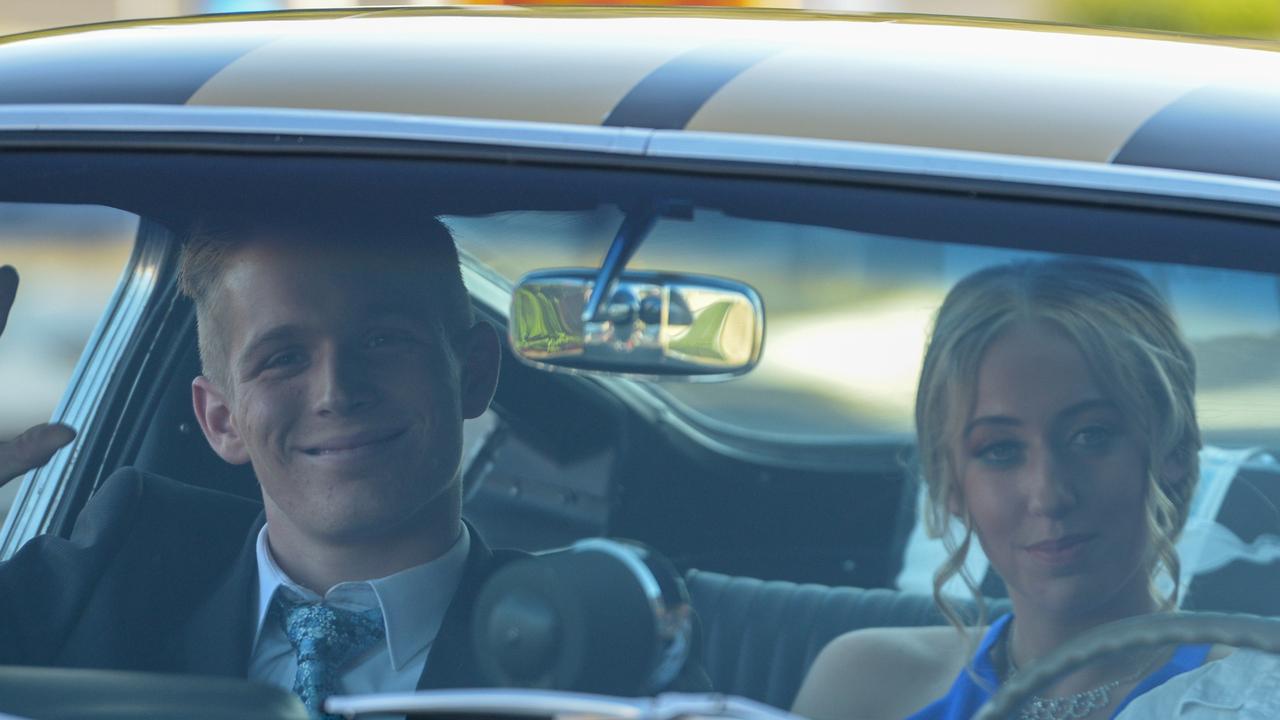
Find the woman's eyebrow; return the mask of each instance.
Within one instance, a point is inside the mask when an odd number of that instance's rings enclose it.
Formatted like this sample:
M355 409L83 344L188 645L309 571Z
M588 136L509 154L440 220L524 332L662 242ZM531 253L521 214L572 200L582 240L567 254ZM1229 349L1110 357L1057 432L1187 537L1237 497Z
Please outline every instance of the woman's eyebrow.
M1059 412L1058 415L1065 418L1070 417L1094 410L1107 410L1118 411L1118 406L1111 400L1104 398L1092 398L1081 401L1066 408Z
M1023 421L1011 416L993 415L976 418L967 423L963 430L963 436L967 437L974 430L983 425L993 425L1005 427L1020 426Z
M1094 410L1105 410L1118 411L1118 406L1110 399L1100 398L1088 398L1073 404L1057 413L1057 417L1067 419ZM963 430L963 436L968 437L972 431L981 426L990 425L1005 427L1014 427L1022 425L1022 421L1015 417L1000 415L990 415L976 418L967 423Z

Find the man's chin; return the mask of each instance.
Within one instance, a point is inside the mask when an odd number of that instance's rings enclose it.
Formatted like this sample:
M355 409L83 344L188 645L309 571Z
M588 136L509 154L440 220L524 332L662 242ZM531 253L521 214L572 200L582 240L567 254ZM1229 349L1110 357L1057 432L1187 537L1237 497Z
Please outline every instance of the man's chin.
M430 533L432 527L456 517L459 511L450 509L457 504L444 487L439 492L418 494L411 497L395 496L378 499L364 490L377 487L378 477L368 477L341 488L336 488L329 495L335 502L316 509L312 517L323 520L312 525L327 541L359 543L372 540L383 541L396 537ZM350 496L341 501L337 496L348 492Z

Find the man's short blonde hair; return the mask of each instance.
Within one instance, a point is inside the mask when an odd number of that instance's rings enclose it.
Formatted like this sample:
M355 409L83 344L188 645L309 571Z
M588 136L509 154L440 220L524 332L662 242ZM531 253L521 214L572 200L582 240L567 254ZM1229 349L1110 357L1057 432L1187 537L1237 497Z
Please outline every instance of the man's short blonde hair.
M358 222L348 214L341 217L313 218L305 222L264 216L203 218L192 225L182 249L179 272L179 290L195 304L199 350L203 374L225 392L232 392L227 332L220 322L224 277L236 255L247 246L265 241L296 246L300 252L337 254L361 262L371 262L392 272L421 272L423 285L430 289L446 329L452 337L474 323L470 302L462 279L457 248L448 227L432 216L412 221L362 220Z

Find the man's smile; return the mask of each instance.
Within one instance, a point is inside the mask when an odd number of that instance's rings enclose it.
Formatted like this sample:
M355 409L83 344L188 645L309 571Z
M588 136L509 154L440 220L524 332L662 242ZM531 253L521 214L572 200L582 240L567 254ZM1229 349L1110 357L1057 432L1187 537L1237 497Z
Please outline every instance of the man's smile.
M407 430L404 426L390 429L369 429L341 434L308 444L302 448L304 454L315 457L324 457L336 459L353 458L379 451L385 446L403 436Z

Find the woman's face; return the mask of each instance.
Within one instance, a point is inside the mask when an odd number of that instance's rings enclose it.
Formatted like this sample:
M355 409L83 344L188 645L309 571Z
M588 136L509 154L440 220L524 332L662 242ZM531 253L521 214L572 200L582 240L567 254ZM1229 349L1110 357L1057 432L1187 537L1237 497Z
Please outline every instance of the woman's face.
M1013 326L988 347L979 366L974 407L951 450L966 506L983 549L1004 580L1019 613L1028 608L1072 615L1146 610L1151 602L1147 586L1144 508L1147 462L1145 441L1096 382L1080 349L1061 332L1044 323L1026 322Z

